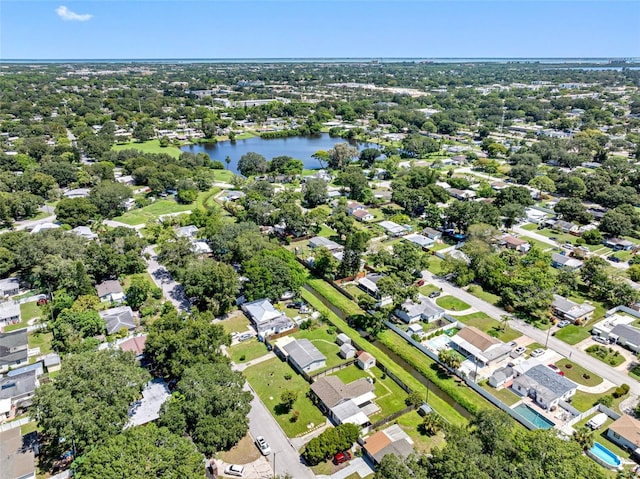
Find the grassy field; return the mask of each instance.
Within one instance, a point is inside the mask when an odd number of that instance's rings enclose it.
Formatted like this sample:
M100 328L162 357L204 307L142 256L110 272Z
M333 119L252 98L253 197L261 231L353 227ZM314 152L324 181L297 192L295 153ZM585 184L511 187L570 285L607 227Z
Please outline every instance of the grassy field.
M247 362L265 355L268 351L264 343L257 341L257 339L253 339L239 343L227 349L233 362L238 363Z
M588 328L571 324L560 329L555 332L554 335L557 338L571 345L576 344L591 336Z
M319 328L311 330L301 330L292 335L298 339L305 338L312 342L312 343L326 358L326 368L330 368L342 364L347 361L338 355L340 348L335 342L335 335L328 335L326 328Z
M553 248L553 245L541 241L527 236L521 236L520 238L527 241L533 246L543 251L544 251L550 248Z
M38 306L36 301L32 301L24 303L20 304L21 317L22 321L28 321L35 318L40 316L42 313L41 308Z
M508 406L512 405L519 401L522 398L516 394L509 389L505 388L497 389L492 387L487 383L483 381L480 385L481 387Z
M131 225L145 224L150 221L157 220L160 215L177 213L194 210L195 206L194 204L179 204L175 201L166 199L160 199L145 207L131 210L126 212L121 216L113 218L114 220Z
M414 442L414 449L421 453L427 453L436 447L443 446L445 442L445 437L443 432L440 432L434 436L430 437L422 434L418 431L418 426L423 422L423 418L415 411L411 411L396 420L397 424L409 435Z
M598 345L589 346L585 351L591 356L613 367L615 367L623 363L625 359L620 353L612 348L602 345L598 344Z
M482 312L477 312L466 315L460 316L453 316L458 320L469 326L475 327L490 335L499 339L504 342L512 341L521 336L521 333L507 326L503 329L503 325Z
M442 266L443 260L437 256L433 255L434 256L429 257L429 261L428 270L435 275L441 275L442 273Z
M568 359L562 359L554 364L562 370L565 374L565 377L579 384L591 387L602 383L602 378L572 361Z
M427 283L420 287L419 288L419 292L425 296L429 296L432 292L438 291L441 289L431 284Z
M230 313L230 317L220 322L224 327L226 331L230 333L237 332L246 332L249 325L249 321L245 315L242 312L238 311L234 313Z
M166 154L176 158L180 156L182 152L179 148L174 146L161 147L158 139L154 139L144 142L133 142L121 144L117 144L112 147L112 150L117 151L132 149L138 150L144 153L161 154Z
M273 358L248 368L243 372L247 379L284 431L291 438L305 433L309 430L309 426L314 427L325 423L325 419L320 411L307 396L309 384L286 363L277 358ZM280 405L280 394L287 389L298 393L291 412L285 411ZM292 411L299 411L299 416L297 420L293 421ZM290 380L285 379L285 375L292 375Z
M362 314L366 313L357 304L350 300L322 279L309 279L307 283L330 302L330 303L338 308L348 316ZM327 309L323 307L322 309Z
M327 309L319 299L314 294L303 290L302 295L307 302L319 311L327 311L327 316L330 322L368 352L378 359L382 363L405 384L413 390L426 395L426 387L423 385L408 372L395 363L383 352L375 346L364 339L342 319ZM444 401L433 394L429 400L430 406L451 423L457 425L465 425L468 421L454 409Z
M455 297L450 295L441 296L436 299L436 304L442 308L447 310L456 311L461 311L471 308L468 304L461 300Z
M48 333L37 331L28 335L28 345L29 349L40 348L40 354L46 354L52 352L52 348L51 344L52 340L52 333Z
M471 294L493 305L498 305L501 299L498 295L483 290L482 286L473 284L469 286L467 291Z

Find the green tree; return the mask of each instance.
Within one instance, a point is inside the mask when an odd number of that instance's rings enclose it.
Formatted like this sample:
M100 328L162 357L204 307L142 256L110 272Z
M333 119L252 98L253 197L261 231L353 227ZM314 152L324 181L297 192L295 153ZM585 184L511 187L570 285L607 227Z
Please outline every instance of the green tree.
M434 412L426 415L422 423L417 427L421 433L431 437L435 435L444 429L446 424L440 415Z
M281 405L285 408L287 412L290 411L297 398L297 392L287 389L282 392L280 397Z
M540 195L544 192L550 193L554 193L556 189L555 183L552 179L547 176L537 176L529 181L529 186L539 190Z
M443 364L449 368L453 370L457 370L460 366L462 362L462 358L456 351L443 349L439 353L438 360Z
M136 364L132 354L116 350L105 350L97 352L89 352L67 356L55 381L46 383L37 388L33 401L32 412L45 439L40 444L49 454L58 455L64 450L75 449L76 455L81 455L87 450L120 433L127 420L130 403L139 398L143 387L150 377L147 372Z
M358 149L346 143L337 143L328 152L328 167L334 169L344 169L353 159L358 157Z
M253 152L248 152L241 156L238 162L237 169L245 177L253 176L265 173L268 167L266 159L260 154Z
M322 204L326 203L328 197L327 182L319 178L307 179L302 188L304 201L307 207L312 208Z
M75 478L82 479L147 479L151 477L161 477L169 479L195 479L203 476L203 458L189 439L173 433L165 428L158 428L155 424L151 423L142 427L135 427L108 438L102 443L74 462L72 466Z
M325 279L330 280L334 280L340 263L326 247L319 247L314 249L314 256L313 269L316 274Z
M554 207L554 211L562 216L565 221L576 221L583 224L589 223L594 218L591 214L587 212L586 208L581 200L575 198L561 199Z
M114 182L107 182L105 181L93 188L90 193L89 199L95 206L98 210L98 213L104 217L111 218L122 214L125 210L124 201L132 196L131 190L126 186L122 184Z
M361 168L356 165L349 165L339 174L338 179L341 185L349 189L348 197L353 200L367 203L371 196L371 191L369 187L368 181Z
M230 265L210 259L191 261L180 278L184 287L187 297L194 298L198 308L210 310L216 316L228 312L235 304L239 289L238 275Z
M142 275L134 275L131 279L130 285L125 291L127 304L134 310L138 310L143 305L147 298L152 286L146 278Z
M360 433L358 426L349 423L345 423L334 428L330 428L324 431L318 436L312 439L306 446L302 456L309 465L315 465L331 457L341 451L349 449L358 438Z
M245 285L245 295L248 300L253 300L263 298L269 298L277 301L285 292L290 291L295 293L300 289L306 278L305 270L297 261L293 254L283 249L277 250L263 250L253 258L243 263L243 273L249 280Z
M343 254L343 258L338 271L338 275L341 277L348 277L356 275L361 270L361 255L366 251L369 238L367 231L356 231L348 234L345 244L345 249Z
M57 218L60 222L68 224L73 227L83 225L87 225L91 220L95 218L98 212L98 207L87 198L77 198L65 199L60 199L55 208L55 213Z
M583 451L589 450L594 444L593 431L586 426L582 426L574 431L572 438L574 441L578 443Z
M627 235L632 232L633 228L632 219L627 215L615 209L606 212L601 220L599 227L600 231L614 237Z

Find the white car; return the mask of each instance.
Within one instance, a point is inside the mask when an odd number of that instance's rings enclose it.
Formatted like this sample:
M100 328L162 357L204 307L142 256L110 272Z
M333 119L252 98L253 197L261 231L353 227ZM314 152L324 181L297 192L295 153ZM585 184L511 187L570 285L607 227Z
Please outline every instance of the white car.
M242 477L244 472L244 466L240 465L230 464L224 470L224 475L228 475L233 476Z
M534 350L530 353L530 357L535 358L541 356L545 353L545 350L540 348Z
M270 446L262 436L257 436L255 440L255 443L258 448L263 455L269 455L271 452Z

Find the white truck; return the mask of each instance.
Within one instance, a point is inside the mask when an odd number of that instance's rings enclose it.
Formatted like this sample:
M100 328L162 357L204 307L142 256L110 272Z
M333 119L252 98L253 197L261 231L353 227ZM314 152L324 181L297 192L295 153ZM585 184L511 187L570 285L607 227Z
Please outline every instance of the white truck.
M591 428L592 430L596 430L600 428L606 421L608 417L605 413L599 413L587 422L587 426Z

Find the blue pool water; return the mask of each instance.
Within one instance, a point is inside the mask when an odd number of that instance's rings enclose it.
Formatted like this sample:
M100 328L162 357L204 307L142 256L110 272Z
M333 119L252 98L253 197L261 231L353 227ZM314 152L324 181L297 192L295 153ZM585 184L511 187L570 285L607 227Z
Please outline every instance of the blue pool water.
M521 404L512 409L526 419L531 423L541 429L549 429L554 428L555 424L525 404Z
M597 460L601 461L611 468L616 468L621 465L621 461L619 457L599 443L595 442L589 452Z

